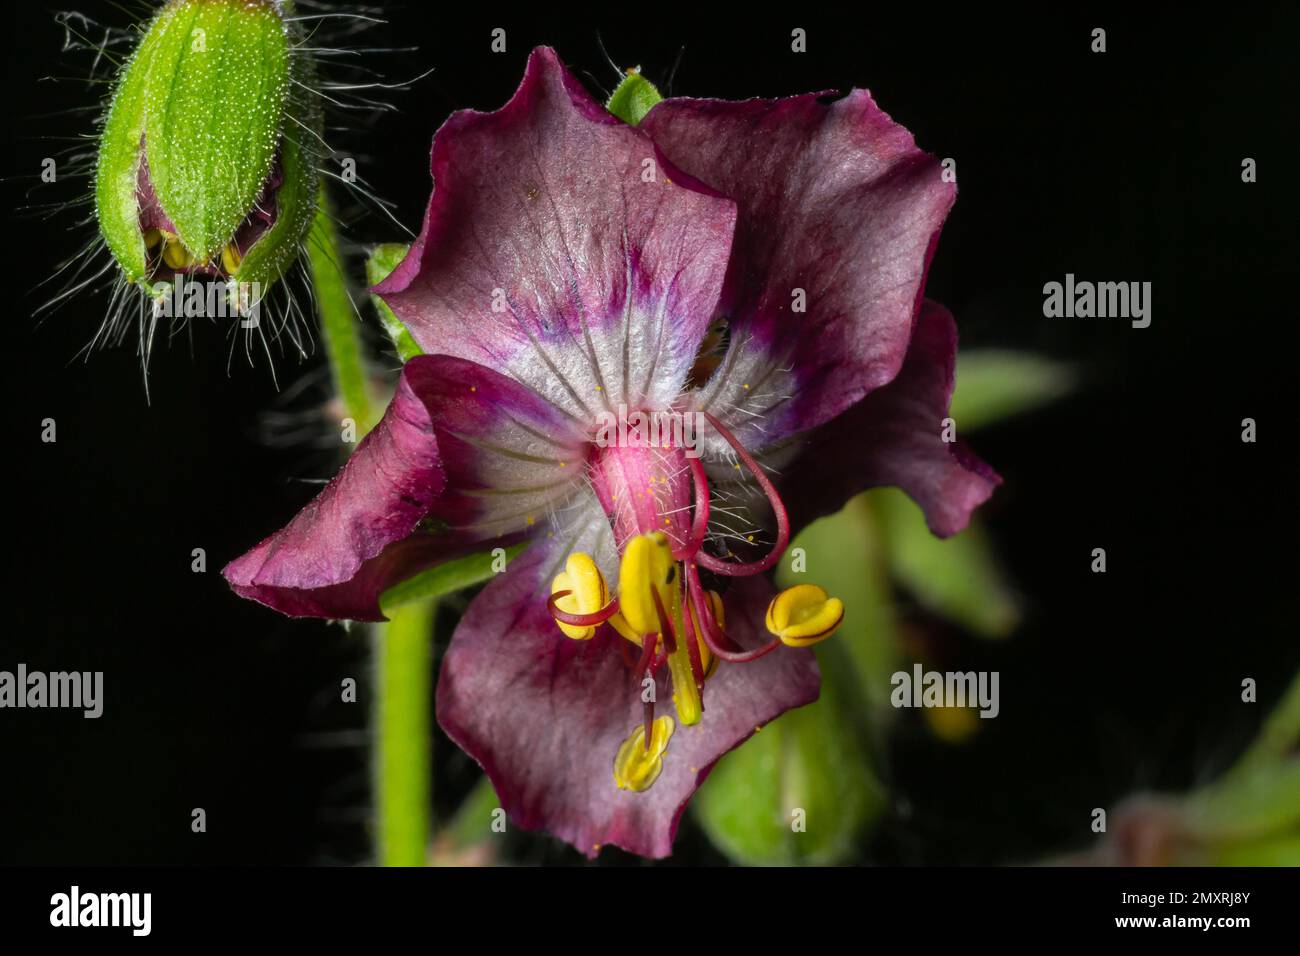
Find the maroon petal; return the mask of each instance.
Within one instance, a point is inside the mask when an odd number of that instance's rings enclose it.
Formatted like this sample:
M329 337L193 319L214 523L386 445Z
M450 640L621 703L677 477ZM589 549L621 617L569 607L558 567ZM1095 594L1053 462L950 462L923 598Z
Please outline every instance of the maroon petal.
M880 110L866 91L856 90L833 104L816 95L738 102L670 98L655 106L641 125L675 164L737 202L739 213L722 307L731 328L730 352L699 398L706 409L723 416L747 445L756 446L822 424L896 376L903 360L935 242L955 195L955 185L942 181L939 162L916 147L912 135ZM796 311L796 289L806 296L805 311Z
M529 530L554 508L568 500L580 484L585 450L582 436L557 409L515 381L473 363L443 356L421 356L408 361L384 419L361 443L336 478L283 529L226 567L224 575L238 593L291 615L382 621L378 598L387 587L425 567L464 552L475 543ZM431 515L449 526L435 532L419 525Z
M610 631L585 642L564 638L545 609L547 572L561 556L539 545L518 560L471 603L453 638L442 667L437 694L438 721L450 737L484 767L513 822L527 829L545 829L593 858L602 845L611 844L650 858L668 856L684 805L720 757L784 711L816 700L820 678L812 653L784 648L751 664L722 664L706 685L704 720L693 726L678 725L669 743L660 778L644 793L619 790L613 780L613 760L618 747L641 720L640 685L615 644L622 639ZM738 581L728 595L727 622L742 643L756 644L751 622L761 621L771 590L763 580ZM660 713L673 713L667 692L660 692Z
M530 386L580 420L587 421L608 402L668 407L685 379L720 295L734 224L735 204L701 189L665 162L647 136L616 119L590 97L546 47L533 52L521 86L508 104L494 113L456 112L436 134L430 166L435 184L420 235L403 263L376 288L426 351L461 356L505 373Z
M957 333L953 317L943 306L927 300L923 305L906 358L897 377L845 413L813 432L800 450L798 463L789 468L781 482L782 494L791 506L792 520L800 525L840 508L851 495L871 486L897 485L922 506L932 532L944 538L966 527L971 511L988 499L1002 478L958 442L944 442L943 434L954 382Z
M428 410L404 375L383 420L365 437L334 480L285 527L224 568L223 574L236 592L289 615L381 620L377 600L386 576L380 572L403 568L420 549L410 548L380 558L387 547L410 536L446 483ZM362 574L363 567L374 558L380 562Z

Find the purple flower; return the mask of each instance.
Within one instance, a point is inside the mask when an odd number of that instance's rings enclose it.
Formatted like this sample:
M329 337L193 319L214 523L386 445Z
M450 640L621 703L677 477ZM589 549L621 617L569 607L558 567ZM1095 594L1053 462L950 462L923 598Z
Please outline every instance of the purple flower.
M799 527L870 485L899 484L921 504L936 534L957 532L1000 480L986 466L940 437L953 383L956 331L948 311L922 298L926 269L955 192L933 160L861 90L831 103L815 94L772 101L665 100L633 129L595 103L548 49L538 49L513 100L497 112L453 114L434 139L431 164L435 186L419 238L401 266L377 289L427 354L407 362L388 413L327 488L287 526L225 569L235 591L289 614L377 620L382 589L454 553L532 537L535 542L470 604L443 661L436 697L439 723L488 772L510 817L524 828L544 828L591 855L610 842L647 857L667 855L684 805L718 758L781 713L816 699L820 677L808 645L830 634L844 613L838 601L810 583L776 594L766 577Z

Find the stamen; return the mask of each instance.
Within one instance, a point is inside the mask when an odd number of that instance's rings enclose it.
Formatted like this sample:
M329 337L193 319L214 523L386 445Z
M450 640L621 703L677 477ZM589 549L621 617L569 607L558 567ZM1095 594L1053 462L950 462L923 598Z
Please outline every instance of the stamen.
M195 258L178 238L164 238L163 253L163 259L167 266L178 271L190 268L197 262Z
M671 600L671 594L660 595L660 590L675 586L676 568L667 536L661 532L636 535L626 544L620 565L619 580L620 613L631 630L642 635L660 631L660 619L654 598Z
M657 667L654 660L658 634L652 633L646 636L641 657L636 669L636 673L641 674L643 679L652 676ZM645 733L644 738L646 747L650 747L650 737L651 725L654 719L654 701L652 696L650 700L645 701L644 712Z
M598 625L614 615L618 610L618 600L610 601L605 581L591 557L583 553L574 553L568 557L564 571L554 577L551 596L547 600L548 609L565 635L576 640L587 640L594 636Z
M769 554L757 561L744 563L726 562L701 550L696 558L700 565L716 573L731 576L750 576L767 571L780 559L789 541L789 521L786 509L774 485L758 463L740 443L738 439L712 413L704 412L706 419L731 446L752 474L770 503L777 523L777 538Z
M576 629L581 628L591 628L607 621L612 622L618 611L617 597L600 610L587 614L566 612L557 605L559 601L571 595L572 591L566 589L554 592L548 599L548 610L560 626L569 625ZM575 639L587 639L592 635L586 635Z
M789 647L807 647L829 637L843 621L844 609L841 599L829 597L824 589L814 584L801 584L787 589L776 595L770 603L765 616L766 629Z
M700 700L700 707L703 712L703 691L705 679L705 670L702 658L698 627L695 621L695 613L688 595L685 602L686 609L683 615L684 635L684 641L688 650L692 678L695 684Z
M648 634L643 646L642 654L635 669L637 673L645 676L649 674L657 643L657 634Z
M703 680L697 679L696 666L690 648L696 648L694 636L678 641L673 619L676 615L669 615L656 591L653 595L660 620L661 631L667 650L667 660L670 670L673 700L679 718L683 724L689 726L699 723L703 710L700 688Z
M613 769L614 782L619 789L641 792L650 788L662 772L664 758L669 741L675 729L675 723L672 717L665 715L656 719L650 727L637 726L621 745L614 758Z

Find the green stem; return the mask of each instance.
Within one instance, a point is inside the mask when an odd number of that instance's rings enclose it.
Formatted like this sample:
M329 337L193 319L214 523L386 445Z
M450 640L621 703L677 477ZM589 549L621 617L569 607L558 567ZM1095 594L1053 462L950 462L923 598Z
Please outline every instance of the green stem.
M309 265L321 330L335 387L344 407L345 415L355 422L359 437L374 424L369 387L356 312L350 296L337 234L327 194L323 188L319 195L316 217L309 232L307 245Z
M390 623L372 627L376 675L375 730L376 734L375 783L377 822L377 863L386 866L425 866L430 834L431 790L431 647L435 601L428 600L405 605L391 613Z

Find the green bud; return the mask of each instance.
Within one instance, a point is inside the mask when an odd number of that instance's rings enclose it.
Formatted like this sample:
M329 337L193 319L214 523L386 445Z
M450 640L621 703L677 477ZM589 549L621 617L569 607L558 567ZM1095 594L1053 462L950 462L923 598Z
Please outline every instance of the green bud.
M171 0L154 18L120 76L104 123L97 166L95 200L101 233L128 281L150 285L187 274L268 286L295 260L313 218L319 177L315 155L322 125L312 63L299 49L302 38L291 21L292 5L268 0Z

